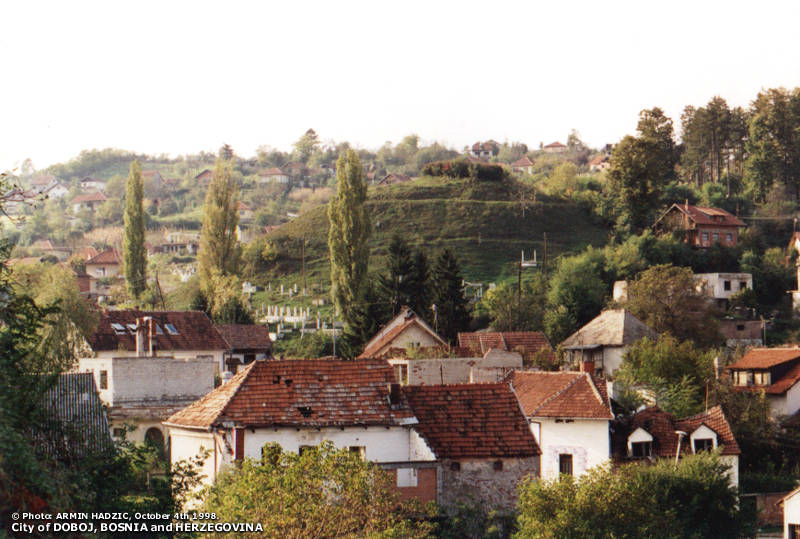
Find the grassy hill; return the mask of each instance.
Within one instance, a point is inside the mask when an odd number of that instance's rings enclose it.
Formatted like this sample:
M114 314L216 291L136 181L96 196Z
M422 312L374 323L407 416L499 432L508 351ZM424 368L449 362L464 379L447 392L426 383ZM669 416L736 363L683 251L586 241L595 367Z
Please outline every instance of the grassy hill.
M460 260L466 280L492 283L516 275L520 251L524 248L527 259L535 248L540 262L544 253L544 236L546 232L548 257L551 268L560 254L581 250L590 244L600 246L607 242L608 230L593 221L588 212L573 202L562 199L535 195L532 187L513 181L496 184L426 177L408 183L371 188L367 204L373 223L370 271L382 270L387 247L393 235L398 232L415 248L423 248L431 259L443 248L450 248ZM327 246L328 222L325 206L310 211L269 234L266 238L280 246L285 255L278 271L256 277L257 282L301 282L301 238L306 238L306 276L308 281L325 287L329 278L329 262ZM526 208L523 216L521 198L525 200Z

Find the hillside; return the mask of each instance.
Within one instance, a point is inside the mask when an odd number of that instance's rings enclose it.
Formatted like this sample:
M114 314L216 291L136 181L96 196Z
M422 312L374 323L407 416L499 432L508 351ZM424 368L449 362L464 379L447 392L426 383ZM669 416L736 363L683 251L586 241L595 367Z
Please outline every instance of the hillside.
M368 203L373 225L370 271L381 270L388 243L394 234L399 233L415 248L423 248L431 259L443 248L450 248L458 257L467 280L487 283L504 279L516 274L520 251L525 248L526 259L535 248L540 262L544 253L543 236L547 233L547 251L551 266L559 255L580 250L590 244L599 246L607 242L607 230L592 220L589 213L572 201L536 195L530 186L514 181L498 184L481 183L477 185L467 180L448 180L441 178L423 177L409 183L370 188ZM327 246L328 221L326 205L308 212L268 234L267 239L280 247L284 255L280 264L281 271L255 277L257 281L264 282L273 278L290 282L300 282L301 256L301 237L306 238L306 275L309 282L327 284L329 269ZM523 216L521 199L525 200L526 208Z

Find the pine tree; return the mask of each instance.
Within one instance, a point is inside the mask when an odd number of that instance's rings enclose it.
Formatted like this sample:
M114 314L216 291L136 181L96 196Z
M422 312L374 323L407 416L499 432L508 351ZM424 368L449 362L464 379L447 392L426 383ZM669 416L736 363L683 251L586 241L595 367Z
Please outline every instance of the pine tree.
M232 175L232 162L227 160L217 159L214 172L206 194L203 210L203 223L198 256L198 272L202 288L208 290L214 276L236 275L239 267L239 253L236 245L238 220L237 206L238 198L238 187ZM210 305L214 298L207 296Z
M461 272L458 262L449 250L445 249L437 259L432 274L432 300L435 307L434 320L434 326L437 332L448 340L453 341L456 337L458 332L466 330L470 320L470 316L467 309L467 301L462 292L462 279Z
M328 212L330 227L328 239L331 261L332 295L337 312L349 326L353 321L353 303L360 297L367 273L369 252L367 244L371 230L369 217L365 207L367 188L363 178L363 172L357 153L349 149L345 154L340 156L337 163L337 193L329 203Z
M136 159L131 165L126 187L126 206L124 217L123 259L126 282L129 294L138 300L141 294L146 288L146 268L145 229L143 203L143 183L141 165Z
M422 250L416 250L413 256L411 273L409 277L410 282L409 287L413 292L409 305L415 312L419 316L428 321L432 321L431 300L431 275L427 257Z
M404 305L413 307L415 293L412 280L412 274L414 269L411 251L403 238L397 234L392 237L388 250L388 274L380 275L378 279L378 284L380 299L386 305L388 313L392 317L396 315Z

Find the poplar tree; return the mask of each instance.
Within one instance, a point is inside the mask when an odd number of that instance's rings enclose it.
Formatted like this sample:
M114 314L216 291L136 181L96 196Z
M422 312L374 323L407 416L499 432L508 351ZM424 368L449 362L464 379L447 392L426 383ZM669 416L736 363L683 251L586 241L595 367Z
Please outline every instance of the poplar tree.
M367 273L369 252L367 243L371 232L370 220L365 207L367 187L363 177L363 171L357 153L350 149L337 160L337 193L330 201L328 211L330 226L328 239L331 261L331 291L337 312L341 315L346 324L351 325L354 317L353 305L361 295Z
M145 229L143 203L143 183L141 165L137 159L131 165L128 179L126 185L126 206L124 217L123 259L126 282L129 294L138 300L140 296L146 287L146 268Z
M232 161L218 158L206 195L203 210L203 221L198 258L198 272L203 290L209 290L214 278L236 274L239 267L239 255L236 243L237 239L236 234L239 220L237 211L238 187L232 175ZM207 296L210 304L214 298Z

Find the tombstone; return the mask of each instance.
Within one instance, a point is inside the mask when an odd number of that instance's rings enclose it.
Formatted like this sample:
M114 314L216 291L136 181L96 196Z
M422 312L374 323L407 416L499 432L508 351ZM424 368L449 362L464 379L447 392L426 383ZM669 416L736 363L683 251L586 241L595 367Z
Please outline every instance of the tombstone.
M284 294L284 286L282 283L280 287L280 293L282 297Z

